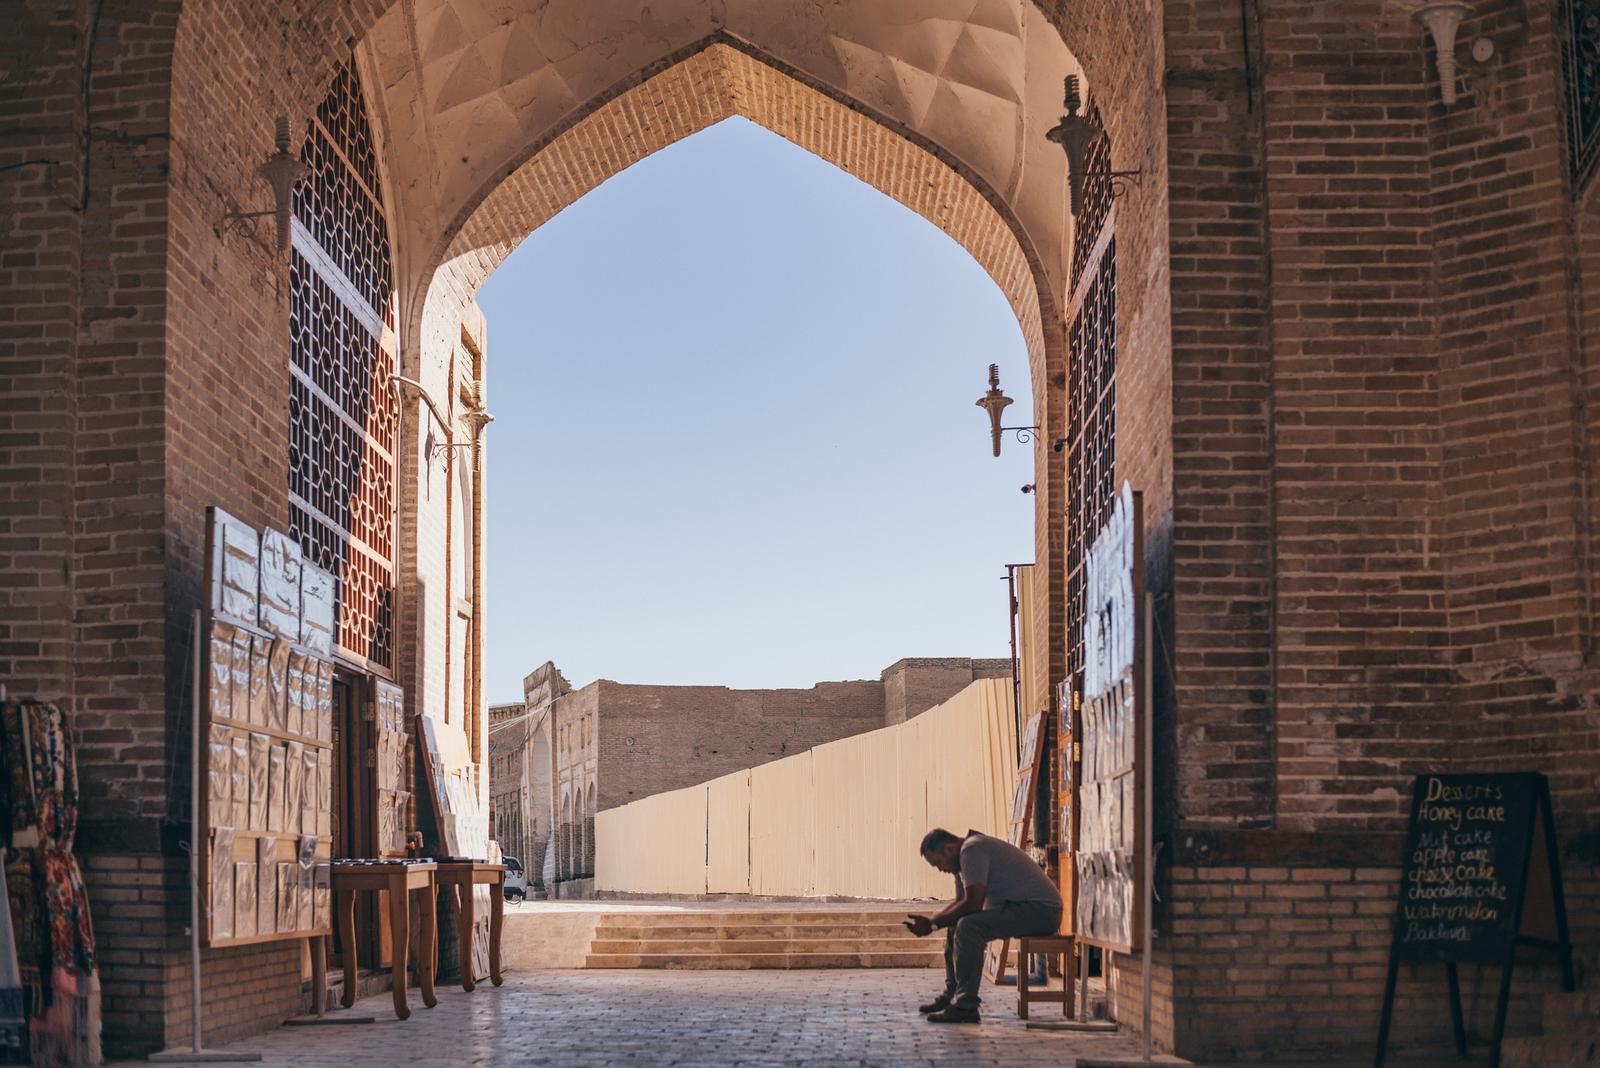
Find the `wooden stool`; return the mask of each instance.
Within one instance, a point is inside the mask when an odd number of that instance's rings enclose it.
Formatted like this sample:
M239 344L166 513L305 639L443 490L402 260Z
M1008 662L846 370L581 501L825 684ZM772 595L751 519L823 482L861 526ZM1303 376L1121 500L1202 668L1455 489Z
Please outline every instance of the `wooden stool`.
M1018 997L1018 1017L1023 1020L1028 1019L1030 1001L1062 1004L1064 1016L1071 1016L1076 972L1075 964L1076 948L1075 937L1068 935L1024 937L1016 939L1017 947L1016 970ZM1060 958L1063 986L1061 991L1030 991L1030 958L1033 954Z
M500 947L503 924L505 865L473 861L439 861L438 866L438 884L456 890L458 900L457 929L461 984L465 991L471 992L476 986L472 963L472 933L475 917L474 884L491 886L489 950L489 975L494 986L503 984L500 960Z
M424 905L421 912L421 944L417 948L417 969L424 1005L430 1009L437 1004L433 981L437 963L435 883L436 866L431 862L393 862L365 863L335 860L331 866L331 886L343 944L345 981L341 1004L348 1009L356 1000L358 972L354 906L356 893L371 892L387 896L391 929L391 981L395 1015L404 1021L410 1014L406 996L409 931L409 895L416 890L424 892Z

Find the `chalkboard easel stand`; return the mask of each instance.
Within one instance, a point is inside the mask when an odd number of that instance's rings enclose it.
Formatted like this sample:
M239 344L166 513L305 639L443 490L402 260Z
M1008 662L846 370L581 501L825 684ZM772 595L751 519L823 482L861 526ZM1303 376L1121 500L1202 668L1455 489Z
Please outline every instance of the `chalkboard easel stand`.
M1522 844L1520 870L1512 913L1514 935L1505 941L1493 1030L1490 1045L1489 1068L1499 1068L1517 946L1526 946L1556 953L1562 970L1563 989L1569 993L1576 989L1570 931L1566 913L1552 804L1547 781L1543 775L1525 774L1506 778L1521 779L1534 790L1530 825ZM1397 910L1395 937L1391 945L1374 1068L1384 1068L1392 1020L1398 973L1406 955L1400 934L1402 910ZM1551 914L1542 919L1552 922L1556 938L1550 939L1522 933L1530 874L1537 872L1544 877L1535 883L1539 890L1548 889ZM1448 960L1445 965L1455 1048L1458 1058L1465 1059L1468 1054L1457 962ZM1417 790L1420 798L1424 778L1419 776ZM1543 860L1542 873L1536 865ZM1535 853L1536 839L1541 849Z

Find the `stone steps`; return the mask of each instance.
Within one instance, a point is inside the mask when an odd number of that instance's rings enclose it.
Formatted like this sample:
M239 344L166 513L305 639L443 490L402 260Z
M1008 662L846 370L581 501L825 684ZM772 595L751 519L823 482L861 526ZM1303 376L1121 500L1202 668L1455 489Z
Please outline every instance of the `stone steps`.
M663 914L617 913L600 917L586 959L586 967L598 969L639 968L691 969L906 968L942 966L943 939L916 939L899 923L905 912L883 910L795 911L778 909L768 912L737 910Z
M810 911L698 910L651 913L643 912L606 913L600 919L601 924L637 927L772 925L852 925L897 926L914 907L903 910Z
M792 952L773 953L708 952L704 953L590 953L585 967L592 969L692 969L717 970L780 969L928 968L942 966L942 954L902 952L835 953Z
M804 939L809 938L899 939L914 943L919 941L899 924L761 924L695 925L650 927L602 921L596 928L595 939L642 940L661 940L712 939L722 941L759 940L778 938Z
M726 940L708 938L670 939L661 938L635 939L602 938L597 935L589 950L594 954L620 954L639 953L672 954L726 953L741 954L804 953L937 953L942 961L942 940L932 949L911 939L887 938L821 937L812 938L754 937Z

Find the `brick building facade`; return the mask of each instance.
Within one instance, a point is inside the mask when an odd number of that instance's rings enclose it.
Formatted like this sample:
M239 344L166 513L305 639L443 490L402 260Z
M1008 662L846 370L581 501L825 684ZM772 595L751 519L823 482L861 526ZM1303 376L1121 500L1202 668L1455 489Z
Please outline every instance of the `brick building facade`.
M229 223L229 214L271 207L255 169L273 152L273 117L288 115L297 140L346 67L366 91L393 265L393 352L441 411L405 394L398 433L395 672L413 712L451 720L467 758L484 758L469 657L480 637L473 530L446 501L483 493L467 451L431 447L471 437L464 416L482 409L482 328L469 297L523 235L631 161L733 113L749 116L901 200L973 252L1015 307L1029 348L1037 418L1033 683L1046 694L1074 668L1074 556L1108 487L1127 480L1144 493L1147 585L1158 599L1159 878L1156 1040L1190 1055L1341 1050L1374 1027L1409 776L1419 771L1537 768L1550 774L1580 952L1600 964L1600 754L1593 590L1600 218L1594 183L1593 7L1585 0L1475 0L1460 33L1459 100L1442 103L1433 47L1407 0L889 2L619 5L615 19L514 1L492 16L474 0L153 0L141 4L21 0L0 54L0 199L4 199L0 508L0 671L12 691L60 700L72 719L85 803L79 839L102 943L108 1048L143 1051L186 1035L183 716L188 614L199 597L204 506L289 529L291 267L265 222ZM204 1010L219 1041L289 1015L301 991L293 946L212 952ZM1047 141L1065 74L1081 74L1111 168L1140 173L1073 226L1061 152ZM1406 976L1399 1040L1442 1040L1440 985Z
M489 769L491 833L505 856L517 858L524 866L530 895L544 890L543 859L550 835L550 754L546 721L549 710L529 712L522 703L489 706Z

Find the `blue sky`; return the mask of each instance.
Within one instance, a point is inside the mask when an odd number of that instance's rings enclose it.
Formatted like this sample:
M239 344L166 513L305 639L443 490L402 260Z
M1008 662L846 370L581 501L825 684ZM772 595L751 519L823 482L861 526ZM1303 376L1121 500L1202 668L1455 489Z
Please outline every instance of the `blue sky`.
M984 413L974 405L993 361L1013 399L1006 423L1031 424L1025 343L1003 295L968 253L931 224L853 177L738 117L672 146L611 179L532 234L479 293L488 324L488 540L487 699L521 700L521 677L549 659L571 680L774 687L875 676L901 656L1003 656L1009 651L1003 565L1033 559L1031 449L1008 439L999 460L992 458Z

